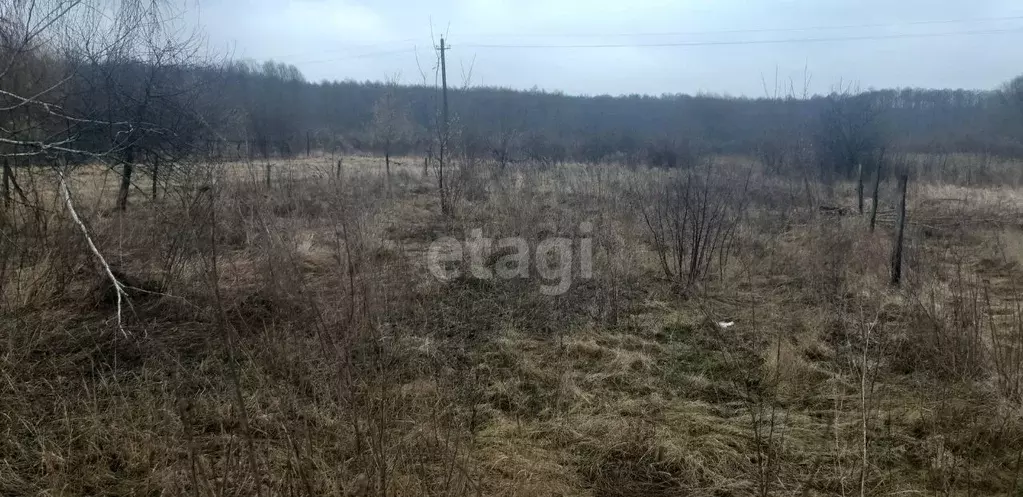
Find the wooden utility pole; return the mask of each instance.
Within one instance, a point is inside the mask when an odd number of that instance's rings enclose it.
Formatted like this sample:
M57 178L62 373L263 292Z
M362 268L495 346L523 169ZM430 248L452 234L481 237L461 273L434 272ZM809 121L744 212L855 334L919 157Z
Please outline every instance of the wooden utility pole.
M896 230L896 236L894 242L891 260L891 286L899 286L901 282L902 272L903 246L906 217L906 200L908 176L904 174L899 177L898 186L900 197Z
M443 131L446 137L448 130L449 120L448 97L446 75L446 48L444 38L440 37L440 49L442 78L442 92L443 114Z
M442 134L439 146L438 181L442 213L447 214L449 210L444 182L444 164L446 143L448 139L449 127L448 95L447 88L446 73L445 40L441 36L439 50L440 50L442 85Z
M872 194L872 203L870 217L870 232L873 233L875 229L879 200L879 188L882 171L882 165L879 160L876 170Z

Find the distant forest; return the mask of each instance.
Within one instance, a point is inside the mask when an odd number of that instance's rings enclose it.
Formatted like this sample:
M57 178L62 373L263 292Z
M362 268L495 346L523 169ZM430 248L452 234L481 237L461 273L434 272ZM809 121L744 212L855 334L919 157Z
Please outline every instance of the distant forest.
M487 87L449 88L449 101L453 132L458 132L461 146L477 147L482 154L506 155L510 163L543 152L561 159L595 162L616 157L624 160L656 162L695 153L751 154L770 158L773 149L792 150L792 140L811 139L818 133L861 135L861 148L881 147L906 152L948 153L967 152L1014 156L1023 155L1022 114L1007 91L922 89L839 91L827 96L760 98L685 95L571 96L557 92L525 91ZM260 64L238 62L224 69L222 92L225 107L241 111L239 125L223 130L232 140L267 141L277 145L276 153L304 151L309 138L315 148L354 151L378 151L384 146L373 122L379 119L381 102L387 102L390 119L400 120L404 129L388 146L398 152L425 152L438 125L439 89L433 86L412 86L367 82L306 82L297 68L271 62Z
M172 164L187 157L264 158L307 154L314 150L334 154L367 153L436 155L442 142L457 164L491 161L507 166L519 163L601 162L681 168L712 153L755 156L772 169L806 167L843 174L893 153L978 153L1023 157L1023 76L991 91L918 89L855 91L843 88L828 95L801 96L795 88L762 98L686 95L572 96L557 92L464 86L449 89L450 131L441 133L441 92L437 86L347 81L309 83L295 66L272 62L231 61L226 63L197 60L189 43L138 41L115 50L92 52L85 42L78 51L62 53L44 44L28 46L20 27L0 28L0 57L7 67L0 76L0 156L9 157L14 166L62 160L84 162L100 159L123 165L128 179L132 164Z

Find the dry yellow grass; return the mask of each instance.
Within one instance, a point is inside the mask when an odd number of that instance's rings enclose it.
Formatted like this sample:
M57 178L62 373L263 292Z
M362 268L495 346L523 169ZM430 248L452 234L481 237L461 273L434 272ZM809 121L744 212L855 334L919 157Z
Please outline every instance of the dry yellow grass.
M1023 346L1010 326L1019 315L1015 290L1023 280L1019 218L1023 195L1018 189L922 183L911 188L906 283L900 290L888 287L889 215L873 235L858 215L834 217L806 208L803 182L754 173L733 256L684 294L664 276L640 211L650 187L679 172L573 165L550 169L479 170L450 175L458 192L452 217L440 215L433 175L423 178L420 158L397 159L389 188L379 158L346 158L342 178L334 178L329 157L275 163L272 188L264 187L261 165L229 164L173 177L173 185L205 185L211 188L169 188L153 203L143 187L133 193L127 214L111 211L115 176L97 169L80 168L72 183L99 247L132 287L124 337L116 328L110 290L57 205L43 226L29 210L8 211L4 218L0 361L0 495L556 495L595 496L910 494L1004 495L1020 491L1021 401L1005 388L1014 370L993 364ZM424 251L431 240L483 227L489 237L571 235L582 220L594 223L594 281L577 280L567 295L540 296L536 279L438 282L424 269ZM731 157L716 167L741 178L749 164ZM852 206L851 185L839 185L829 203Z

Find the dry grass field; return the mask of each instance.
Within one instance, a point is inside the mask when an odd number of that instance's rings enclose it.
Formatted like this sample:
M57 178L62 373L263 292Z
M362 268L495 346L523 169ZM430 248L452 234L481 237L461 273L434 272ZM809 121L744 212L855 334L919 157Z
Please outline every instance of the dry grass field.
M339 176L329 156L274 165L269 189L261 165L230 164L177 171L153 202L143 174L125 214L112 209L117 173L81 167L70 176L74 199L99 249L126 287L127 300L118 318L117 295L57 195L52 172L18 176L34 207L14 203L0 221L0 495L648 496L689 495L1023 495L1023 192L1017 177L1021 166L956 157L930 169L927 157L914 157L903 166L910 174L903 285L888 284L897 198L894 178L882 181L876 231L857 211L855 186L765 175L752 161L730 156L695 172L589 165L448 170L452 215L440 213L435 171L424 177L421 158L400 158L388 181L379 158L346 158ZM593 278L576 277L564 295L543 296L540 278L437 280L425 265L431 241L481 228L487 237L517 236L533 243L551 236L577 237L582 222L592 223ZM717 217L705 270L690 278L670 277L660 256L670 249L650 221L672 203L662 188L691 181Z

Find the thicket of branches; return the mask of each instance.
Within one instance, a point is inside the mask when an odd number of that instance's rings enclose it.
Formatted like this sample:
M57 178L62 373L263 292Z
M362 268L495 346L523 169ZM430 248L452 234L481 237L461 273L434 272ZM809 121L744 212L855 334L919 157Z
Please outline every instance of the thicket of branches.
M173 29L170 18L176 14L163 4L128 0L15 0L0 7L0 154L4 162L4 194L9 203L11 192L20 192L16 171L23 166L71 167L83 163L101 163L118 171L122 178L116 205L125 210L137 167L148 168L155 188L159 164L180 166L199 155L200 147L209 142L230 112L219 106L217 93L211 90L220 72L202 52L203 42L195 33Z

